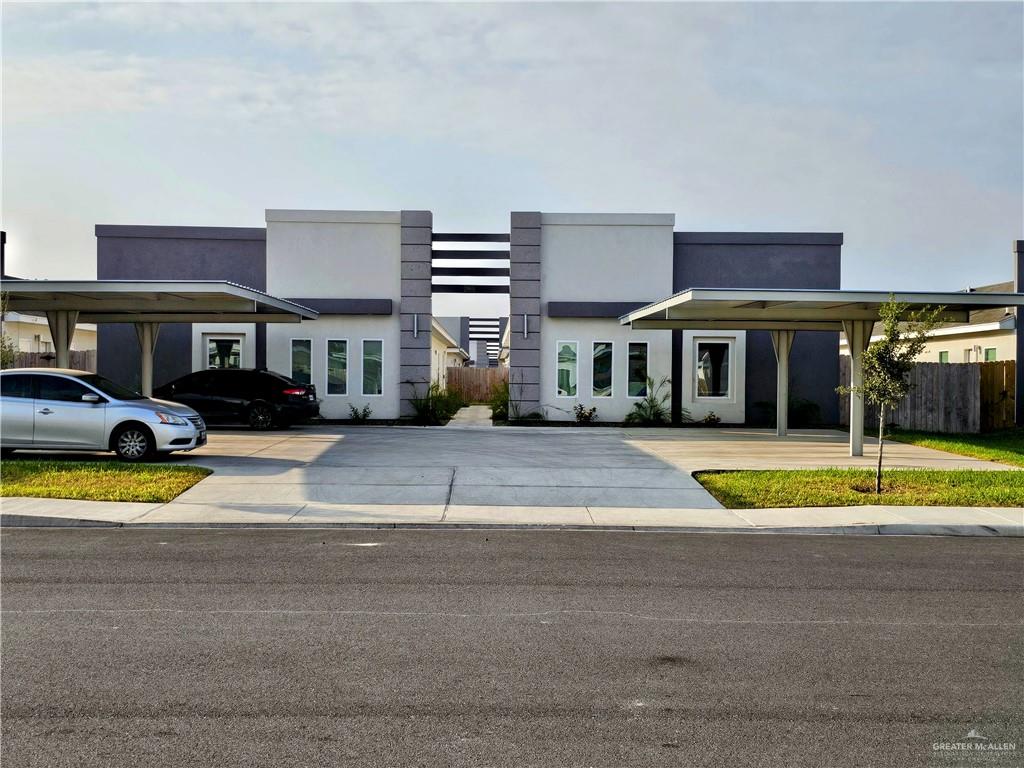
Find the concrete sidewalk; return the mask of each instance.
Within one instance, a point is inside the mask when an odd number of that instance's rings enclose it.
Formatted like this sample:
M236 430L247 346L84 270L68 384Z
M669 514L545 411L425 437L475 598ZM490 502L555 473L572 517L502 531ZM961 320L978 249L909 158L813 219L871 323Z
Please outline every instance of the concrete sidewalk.
M1024 536L1024 508L978 508L870 506L737 510L698 508L646 508L579 506L562 507L378 504L276 503L265 504L172 502L164 504L148 504L28 498L7 498L0 500L0 524L7 526L73 526L108 525L132 527L395 527L460 528L471 527L605 529L757 532Z

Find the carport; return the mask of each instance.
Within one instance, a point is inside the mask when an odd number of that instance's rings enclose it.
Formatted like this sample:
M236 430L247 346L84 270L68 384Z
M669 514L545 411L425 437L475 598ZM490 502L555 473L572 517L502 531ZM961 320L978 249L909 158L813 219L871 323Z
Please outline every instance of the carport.
M46 317L54 344L57 368L68 368L71 343L77 322L104 323L132 323L135 327L141 352L141 387L143 395L152 396L153 354L162 323L298 323L305 319L317 319L318 312L290 301L274 297L260 291L224 281L26 280L6 280L3 289L8 310Z
M903 292L836 290L730 289L691 288L621 316L620 322L636 329L723 330L765 330L771 333L777 364L777 435L787 435L789 375L789 356L796 331L841 331L846 335L851 355L851 386L859 386L863 381L863 354L868 346L874 324L879 321L879 310L891 298L908 305L909 310L942 306L942 322L968 323L972 311L1024 306L1024 295L1015 293L949 292ZM863 456L864 406L862 395L855 394L850 396L850 456Z

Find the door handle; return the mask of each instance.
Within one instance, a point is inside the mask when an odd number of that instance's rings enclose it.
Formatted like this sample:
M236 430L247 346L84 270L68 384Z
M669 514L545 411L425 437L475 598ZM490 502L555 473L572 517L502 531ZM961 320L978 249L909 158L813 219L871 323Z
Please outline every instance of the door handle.
M39 414L48 415L49 415L55 412L49 408L45 408L38 411Z

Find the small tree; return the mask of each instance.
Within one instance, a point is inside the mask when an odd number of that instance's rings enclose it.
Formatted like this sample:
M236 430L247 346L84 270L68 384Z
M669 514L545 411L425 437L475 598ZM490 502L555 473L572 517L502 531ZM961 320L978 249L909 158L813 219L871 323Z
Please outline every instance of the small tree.
M927 307L908 312L908 304L897 302L891 294L889 301L881 307L879 314L883 329L882 338L870 344L863 357L863 383L857 387L840 386L837 391L846 394L861 394L865 400L878 406L879 414L878 449L875 483L875 494L881 494L884 431L887 409L895 409L911 390L908 376L925 345L928 335L938 323L944 307L932 308Z
M0 331L0 368L6 369L14 367L17 359L17 349L13 340L4 332ZM6 321L7 307L7 294L4 292L0 294L0 325Z

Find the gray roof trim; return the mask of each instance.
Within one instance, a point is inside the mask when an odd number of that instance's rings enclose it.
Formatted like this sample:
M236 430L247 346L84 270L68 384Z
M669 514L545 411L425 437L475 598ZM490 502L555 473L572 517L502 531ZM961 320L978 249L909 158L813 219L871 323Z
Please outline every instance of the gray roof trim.
M364 299L354 298L289 298L288 300L326 315L393 315L393 300L386 298L375 299L371 298Z
M547 316L554 318L601 318L616 319L646 305L650 302L637 301L629 302L564 301L548 301L547 306Z
M176 239L231 240L266 241L266 228L211 227L191 226L108 225L96 224L95 229L95 237L125 238Z
M674 244L722 244L745 245L843 245L843 233L770 232L674 232Z

